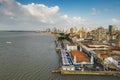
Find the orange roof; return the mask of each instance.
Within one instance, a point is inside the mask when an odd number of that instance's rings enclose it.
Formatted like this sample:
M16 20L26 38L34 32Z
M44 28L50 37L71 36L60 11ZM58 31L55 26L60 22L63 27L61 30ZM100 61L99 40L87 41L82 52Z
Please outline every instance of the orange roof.
M101 54L101 57L104 58L104 59L109 57L108 54Z
M81 62L85 61L86 62L90 62L90 59L83 53L77 50L74 50L70 51L70 52L73 59L75 55L76 56L76 60L77 62Z
M97 54L100 54L101 57L105 59L105 58L109 57L109 55L103 51L93 51Z
M76 46L76 44L68 44L68 46Z
M97 54L101 54L99 55L104 54L105 54L104 51L95 50L93 51Z
M108 54L103 51L98 50L94 50L94 52L97 54L101 54L99 55L104 54Z
M120 50L119 48L115 46L111 46L110 49L111 50Z

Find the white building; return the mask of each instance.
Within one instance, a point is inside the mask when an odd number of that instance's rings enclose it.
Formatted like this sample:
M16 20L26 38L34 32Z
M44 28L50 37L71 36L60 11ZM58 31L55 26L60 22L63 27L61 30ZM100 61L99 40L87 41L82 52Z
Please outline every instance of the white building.
M65 65L69 66L70 65L67 58L66 53L66 51L65 50L61 50L61 55L62 61L62 65L67 66Z
M120 62L116 60L111 57L109 57L104 60L104 64L109 64L113 63L116 67L120 67L119 63Z
M75 44L67 44L67 50L69 51L73 50L77 50L77 45Z
M66 70L73 71L75 70L75 68L72 64L71 66L62 66L62 70Z

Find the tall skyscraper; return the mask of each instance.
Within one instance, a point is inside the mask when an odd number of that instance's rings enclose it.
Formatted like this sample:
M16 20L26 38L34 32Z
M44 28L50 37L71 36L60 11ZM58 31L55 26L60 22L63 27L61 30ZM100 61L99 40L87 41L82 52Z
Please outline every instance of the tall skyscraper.
M118 29L119 28L115 26L117 25L109 25L109 29L110 41L111 39L112 41L117 33Z
M110 35L114 35L118 29L116 26L117 25L109 25L109 31Z

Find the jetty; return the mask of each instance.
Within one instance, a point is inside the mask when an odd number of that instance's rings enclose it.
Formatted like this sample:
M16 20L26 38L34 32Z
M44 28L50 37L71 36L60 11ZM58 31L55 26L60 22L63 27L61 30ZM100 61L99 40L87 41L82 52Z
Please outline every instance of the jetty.
M56 70L52 70L52 73L61 73L61 70L57 69Z
M57 70L52 70L52 73L60 73L62 75L104 75L113 76L120 77L120 73L119 72L111 71L88 71L90 72L84 71L73 71L63 70L55 69Z
M84 71L69 71L61 70L61 74L75 74L88 75L104 75L115 76L120 77L120 73L119 72L109 71L92 71L88 72Z

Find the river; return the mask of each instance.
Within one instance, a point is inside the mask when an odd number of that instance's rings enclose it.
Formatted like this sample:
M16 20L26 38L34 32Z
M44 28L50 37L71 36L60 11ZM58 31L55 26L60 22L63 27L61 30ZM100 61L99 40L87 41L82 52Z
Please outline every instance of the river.
M30 32L0 32L0 80L120 80L120 78L119 77L107 76L100 76L82 75L63 75L52 73L50 72L54 69L57 69L59 66L59 57L56 52L55 50L55 46L54 42L55 38L52 36L47 34Z

